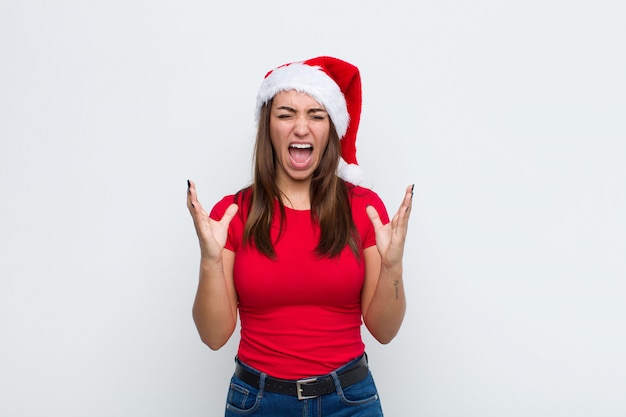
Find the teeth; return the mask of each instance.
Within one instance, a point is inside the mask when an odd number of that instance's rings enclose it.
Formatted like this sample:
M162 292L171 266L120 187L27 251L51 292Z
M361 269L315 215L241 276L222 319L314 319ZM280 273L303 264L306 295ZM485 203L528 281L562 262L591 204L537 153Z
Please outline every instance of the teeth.
M302 149L307 149L312 148L312 145L308 144L291 144L290 147Z

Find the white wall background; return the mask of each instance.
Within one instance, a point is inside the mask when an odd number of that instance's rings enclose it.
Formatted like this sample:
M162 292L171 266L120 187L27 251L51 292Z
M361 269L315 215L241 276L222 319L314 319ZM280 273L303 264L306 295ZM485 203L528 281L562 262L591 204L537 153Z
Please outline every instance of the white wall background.
M405 266L409 306L402 332L390 346L380 346L365 336L387 416L468 417L626 416L626 167L626 8L622 1L501 0L414 2L319 1L315 2L105 1L0 1L0 416L221 416L238 337L217 353L200 344L190 314L197 279L198 247L185 204L187 178L195 179L205 206L249 183L254 129L253 112L256 91L265 72L280 64L323 54L339 56L361 67L364 86L364 107L358 155L376 190L394 211L406 185L415 182L415 202Z

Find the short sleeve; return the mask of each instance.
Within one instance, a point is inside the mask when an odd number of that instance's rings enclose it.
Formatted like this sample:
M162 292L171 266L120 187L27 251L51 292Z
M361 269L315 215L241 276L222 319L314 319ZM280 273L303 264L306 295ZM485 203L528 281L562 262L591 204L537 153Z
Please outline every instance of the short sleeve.
M360 187L354 187L351 191L351 202L353 218L361 239L363 249L376 245L376 238L374 228L365 209L369 206L374 207L378 213L383 224L389 223L389 218L388 213L384 204L380 197L374 191Z
M229 226L228 236L225 248L235 252L239 248L243 234L243 222L241 216L241 206L236 217L234 217ZM217 203L216 203L208 215L211 219L219 221L223 216L228 207L235 202L235 195L230 195L225 197Z

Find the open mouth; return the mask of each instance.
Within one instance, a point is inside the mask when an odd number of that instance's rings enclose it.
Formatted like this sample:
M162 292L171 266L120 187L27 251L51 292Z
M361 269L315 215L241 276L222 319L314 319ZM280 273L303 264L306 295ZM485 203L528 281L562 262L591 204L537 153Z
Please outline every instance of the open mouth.
M312 144L298 143L294 143L289 146L289 153L292 160L296 165L302 165L308 162L312 154L313 148Z

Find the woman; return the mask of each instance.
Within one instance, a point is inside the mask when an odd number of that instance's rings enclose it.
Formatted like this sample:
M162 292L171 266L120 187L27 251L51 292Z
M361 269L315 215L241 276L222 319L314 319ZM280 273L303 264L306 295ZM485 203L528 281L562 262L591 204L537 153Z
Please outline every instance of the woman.
M255 152L254 180L251 186L223 199L207 215L198 200L195 184L189 181L187 202L200 243L201 255L199 284L193 308L193 317L202 340L212 349L218 349L226 343L234 331L239 313L241 324L241 339L224 415L272 416L318 415L327 416L382 416L380 401L368 366L360 331L362 321L380 343L389 343L399 330L405 313L405 297L402 280L402 258L412 198L412 187L407 188L398 212L390 222L384 205L375 193L358 185L362 176L357 164L355 143L361 108L361 83L358 69L349 63L330 57L320 57L285 65L268 72L262 84L257 99L258 129Z

